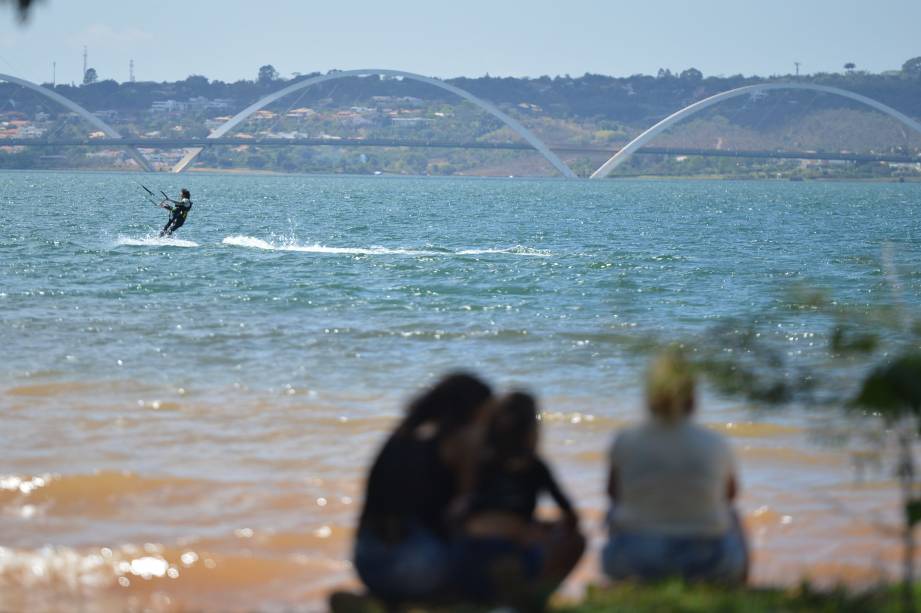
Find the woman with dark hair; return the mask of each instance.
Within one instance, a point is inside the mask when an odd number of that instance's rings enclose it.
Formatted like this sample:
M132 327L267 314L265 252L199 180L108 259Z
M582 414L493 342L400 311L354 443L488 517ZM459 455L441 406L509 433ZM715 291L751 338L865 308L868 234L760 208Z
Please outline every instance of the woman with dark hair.
M372 595L392 604L403 602L431 602L444 598L451 578L452 559L447 520L447 507L457 495L459 466L462 456L471 453L471 434L484 406L491 396L491 389L476 377L466 374L456 374L446 377L411 403L405 418L386 442L372 465L367 481L364 505L360 518L354 553L355 568Z
M530 394L515 392L504 397L491 409L484 442L465 472L465 492L462 505L462 534L458 539L458 575L462 598L477 602L512 606L520 610L540 610L552 592L559 586L581 557L585 542L579 530L577 512L538 453L539 423L535 399ZM554 522L537 521L534 514L541 494L551 496L563 516Z

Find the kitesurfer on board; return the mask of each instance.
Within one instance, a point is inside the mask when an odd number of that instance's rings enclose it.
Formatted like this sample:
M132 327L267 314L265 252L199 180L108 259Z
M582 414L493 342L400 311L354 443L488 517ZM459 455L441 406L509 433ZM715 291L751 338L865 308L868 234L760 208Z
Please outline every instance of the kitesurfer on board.
M190 191L182 187L179 201L174 200L167 198L159 205L171 212L170 216L166 224L159 234L162 237L168 237L185 223L192 205L190 198Z

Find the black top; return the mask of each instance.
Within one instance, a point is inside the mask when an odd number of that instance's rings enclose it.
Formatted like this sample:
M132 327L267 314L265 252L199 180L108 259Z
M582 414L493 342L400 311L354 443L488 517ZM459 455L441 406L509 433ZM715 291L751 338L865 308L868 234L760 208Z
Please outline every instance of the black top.
M559 487L546 464L540 458L536 457L520 468L510 469L507 462L503 463L494 462L482 464L477 473L476 484L469 508L468 516L483 512L506 512L516 514L529 521L532 519L540 493L547 491L564 513L572 514L572 506L569 500Z
M440 459L438 441L434 439L420 439L412 435L394 434L385 444L373 464L367 480L364 505L360 519L359 530L371 530L380 538L389 542L397 542L403 539L411 527L424 527L447 541L446 510L456 492L456 480L454 472Z
M187 198L183 198L177 202L173 201L173 206L169 207L172 212L172 217L177 217L185 220L192 206L192 202Z

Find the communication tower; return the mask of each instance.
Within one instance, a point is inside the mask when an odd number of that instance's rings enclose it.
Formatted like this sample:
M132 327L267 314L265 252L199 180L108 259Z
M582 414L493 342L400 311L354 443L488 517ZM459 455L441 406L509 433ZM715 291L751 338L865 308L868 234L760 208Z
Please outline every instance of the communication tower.
M133 83L135 82L134 63L133 59L132 59L130 60L129 61L129 81Z

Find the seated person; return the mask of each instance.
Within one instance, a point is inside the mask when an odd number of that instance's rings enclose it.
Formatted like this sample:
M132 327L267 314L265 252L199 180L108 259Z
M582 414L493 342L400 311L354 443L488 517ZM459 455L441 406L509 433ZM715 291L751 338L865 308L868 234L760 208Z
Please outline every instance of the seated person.
M733 507L737 487L735 461L729 445L724 437L691 421L695 406L695 381L690 366L677 351L669 351L654 361L648 371L646 391L649 417L644 423L618 432L611 450L608 490L611 503L609 540L602 553L603 571L612 579L658 580L670 577L730 583L744 583L747 577L748 559L745 539Z
M452 556L449 530L446 522L448 505L458 494L457 486L460 458L470 454L468 434L491 395L489 387L472 375L456 374L445 378L411 404L405 418L386 442L372 465L367 481L363 510L360 517L354 552L355 568L371 595L392 606L404 602L423 603L441 601L450 590ZM347 595L339 594L333 602L334 611L348 602Z
M461 536L459 540L458 574L462 598L477 602L503 604L525 609L540 609L543 603L574 567L584 548L584 540L579 531L576 511L537 452L538 434L537 410L533 397L523 393L511 393L495 405L488 425L482 451L467 470L467 494L461 504ZM533 516L541 493L550 494L562 513L563 520L551 523L538 522Z

